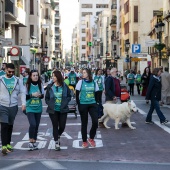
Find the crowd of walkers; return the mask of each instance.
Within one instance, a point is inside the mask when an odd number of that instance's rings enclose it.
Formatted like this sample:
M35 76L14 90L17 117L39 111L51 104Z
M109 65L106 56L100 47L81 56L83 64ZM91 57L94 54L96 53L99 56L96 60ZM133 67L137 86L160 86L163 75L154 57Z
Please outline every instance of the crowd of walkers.
M92 148L96 146L95 140L94 140L98 126L103 124L97 120L103 116L102 102L102 95L105 95L105 102L116 104L121 103L121 82L123 78L122 74L115 68L103 70L101 69L94 69L84 68L80 70L74 68L62 70L55 69L44 72L40 75L38 70L31 70L27 69L23 72L21 77L19 78L15 76L15 66L11 63L3 63L0 73L0 114L1 132L2 152L5 156L8 153L13 151L13 147L11 145L11 138L13 129L14 121L18 111L18 96L20 93L23 113L27 116L29 124L29 139L28 150L32 151L38 149L36 141L37 139L37 135L43 109L42 100L44 98L47 105L47 113L48 113L52 124L54 141L55 141L55 150L59 151L61 143L60 137L65 129L67 118L67 114L69 111L68 105L72 96L71 91L69 87L71 86L75 92L75 97L80 115L81 121L82 147L87 148L89 144ZM137 88L137 92L139 95L146 96L146 103L148 104L150 99L151 103L150 108L145 123L153 124L152 118L152 114L155 108L162 125L168 122L160 109L160 104L170 104L169 98L170 78L168 71L168 68L165 68L165 72L163 72L162 68L155 68L151 74L150 68L146 67L142 75L139 70L136 74L133 70L127 70L123 73L129 87L129 92L132 97L134 94L134 85L136 84ZM89 134L89 138L87 137L88 115L90 115L92 122L91 128ZM44 91L44 83L48 83L46 89L46 94ZM161 83L162 80L165 83Z

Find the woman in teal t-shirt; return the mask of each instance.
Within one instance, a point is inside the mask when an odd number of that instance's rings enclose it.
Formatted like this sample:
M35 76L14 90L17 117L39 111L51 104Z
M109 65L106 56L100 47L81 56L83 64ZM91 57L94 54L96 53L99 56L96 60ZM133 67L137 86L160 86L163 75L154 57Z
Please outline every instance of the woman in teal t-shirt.
M81 118L81 130L83 142L82 146L83 148L87 148L88 147L88 143L92 146L90 147L95 147L96 145L94 138L96 134L96 131L98 127L98 107L96 103L98 103L99 102L98 95L97 91L99 90L97 83L95 83L92 79L92 75L90 70L88 69L84 69L83 72L83 76L82 74L83 79L78 82L76 86L76 99L78 106L79 111ZM89 136L91 138L87 139L87 131L88 117L88 113L90 114L92 121L92 125Z
M101 74L102 74L102 70L101 69L97 69L94 77L94 83L95 81L98 85L99 89L98 93L99 97L98 95L99 99L99 103L98 112L98 118L101 118L103 116L103 112L101 112L102 104L102 95L104 88L104 80Z
M30 125L29 130L29 139L30 143L28 145L29 150L37 150L38 148L36 144L38 130L40 122L42 111L42 103L41 99L45 98L44 97L44 90L43 86L41 82L40 76L37 70L32 70L29 74L29 76L26 85L26 92L27 90L26 99L26 114Z
M130 72L127 76L128 84L130 88L130 89L129 92L130 90L130 95L134 96L134 87L135 79L135 75L133 74L133 70L130 70Z
M135 76L136 83L137 89L138 94L140 95L141 83L141 78L140 69Z
M61 72L56 70L52 73L52 77L53 81L47 87L47 91L45 97L45 101L48 106L47 108L47 112L48 112L52 123L53 129L53 135L55 143L55 150L58 151L60 150L60 137L63 132L64 132L67 118L67 113L69 112L68 103L70 102L71 98L70 90L66 84L64 83L62 74L61 73Z

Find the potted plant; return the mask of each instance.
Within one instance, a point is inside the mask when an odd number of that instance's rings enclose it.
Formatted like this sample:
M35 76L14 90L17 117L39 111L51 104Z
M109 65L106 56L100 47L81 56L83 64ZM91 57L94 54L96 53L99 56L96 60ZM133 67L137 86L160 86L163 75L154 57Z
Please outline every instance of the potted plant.
M163 43L157 43L154 45L154 49L155 48L159 51L160 51L167 46Z

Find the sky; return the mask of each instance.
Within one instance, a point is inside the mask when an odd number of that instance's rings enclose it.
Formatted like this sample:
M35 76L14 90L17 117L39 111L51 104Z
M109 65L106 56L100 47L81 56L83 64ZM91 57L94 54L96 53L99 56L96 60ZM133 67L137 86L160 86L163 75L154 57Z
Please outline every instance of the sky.
M71 49L71 44L72 38L71 40L73 29L78 22L78 12L79 14L78 5L78 0L60 0L60 10L61 20L61 24L62 36L64 49L69 49L67 50Z

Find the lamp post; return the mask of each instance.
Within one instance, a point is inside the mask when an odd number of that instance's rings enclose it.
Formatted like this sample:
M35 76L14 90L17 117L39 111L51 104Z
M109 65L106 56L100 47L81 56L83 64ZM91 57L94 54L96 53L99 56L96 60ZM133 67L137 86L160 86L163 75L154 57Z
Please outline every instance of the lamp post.
M130 62L129 53L130 44L131 43L127 42L125 44L125 51L127 52L126 56L127 68L128 69L129 69L128 66L128 62Z
M32 46L33 50L32 49L33 53L32 51L33 57L33 69L36 69L36 59L34 50L34 46L36 43L36 37L35 36L31 36L31 39L30 46Z
M164 31L163 28L165 24L161 21L162 22L158 22L155 26L155 30L157 34L157 36L159 39L159 45L158 43L159 47L160 48L157 48L159 52L159 66L161 66L162 55L161 50L164 48L161 48L162 42L162 32Z
M44 46L45 50L46 56L47 57L48 48L47 43L45 47ZM47 70L48 64L47 66L46 64L46 72Z

